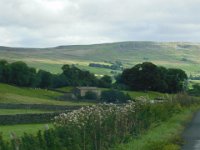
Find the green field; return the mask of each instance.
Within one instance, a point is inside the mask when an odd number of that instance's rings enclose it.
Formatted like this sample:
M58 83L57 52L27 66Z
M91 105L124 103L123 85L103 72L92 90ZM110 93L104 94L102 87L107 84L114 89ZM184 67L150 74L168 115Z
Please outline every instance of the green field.
M108 61L113 62L117 60L122 62L125 67L130 67L138 63L146 61L150 61L158 65L161 65L167 67L171 67L180 68L184 70L189 74L196 75L200 75L200 62L199 58L200 52L200 43L178 42L147 42L128 42L108 43L104 44L82 45L66 46L62 46L51 48L18 48L0 47L0 59L5 59L11 62L16 61L23 61L32 66L38 69L42 69L50 71L54 73L61 73L61 66L64 64L75 64L79 67L83 69L89 70L94 73L99 75L106 74L110 74L111 69L107 69L88 67L88 63L108 63Z
M54 112L52 111L43 110L31 109L0 109L0 115L8 115L23 114L36 114L45 113Z
M21 124L19 125L1 125L0 128L0 133L4 134L3 135L3 138L7 140L11 139L10 138L10 134L13 133L15 133L17 137L19 137L23 135L24 133L25 132L29 134L31 134L36 135L39 130L46 130L44 129L48 126L50 128L54 127L53 126L52 124Z
M70 100L62 101L59 100L59 97L63 95L62 93L41 89L26 88L18 87L0 83L0 103L7 104L39 104L52 105L73 106L82 106L94 104L96 103L89 102L79 101L74 101ZM0 125L0 132L3 132L3 137L7 139L10 137L10 133L12 132L16 133L17 136L21 136L24 132L36 134L38 130L44 130L44 124L24 124L22 125ZM54 111L35 109L0 109L0 118L2 114L3 115L7 115L24 114L34 114L49 113ZM52 125L49 126L52 127Z
M26 88L18 87L5 84L0 84L0 91L1 95L4 94L11 93L23 96L27 96L32 97L44 99L55 99L59 96L61 96L61 94L53 91L50 91L42 89Z
M81 101L74 101L70 100L62 101L59 100L59 97L63 95L63 94L57 92L45 90L43 89L22 88L17 87L8 85L6 84L0 84L0 103L4 103L23 104L39 104L58 105L64 105L71 106L88 105L92 104L92 103Z

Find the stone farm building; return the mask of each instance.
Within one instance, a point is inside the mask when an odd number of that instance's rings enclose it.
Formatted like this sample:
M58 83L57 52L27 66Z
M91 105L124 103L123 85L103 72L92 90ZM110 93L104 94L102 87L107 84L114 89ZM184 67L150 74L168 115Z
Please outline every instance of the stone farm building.
M73 93L75 96L80 97L84 97L87 92L92 92L96 93L96 94L99 98L101 95L101 90L99 88L95 87L76 87L75 89L74 87Z

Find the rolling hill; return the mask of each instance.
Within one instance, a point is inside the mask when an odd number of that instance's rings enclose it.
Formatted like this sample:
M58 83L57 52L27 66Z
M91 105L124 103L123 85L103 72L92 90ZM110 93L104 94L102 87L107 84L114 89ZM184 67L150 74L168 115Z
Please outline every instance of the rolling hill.
M9 61L23 61L34 67L44 69L56 73L60 72L62 64L75 64L80 68L89 70L94 73L99 74L110 74L111 69L106 69L92 68L87 65L92 62L99 63L104 63L109 64L110 62L121 61L125 67L130 67L138 63L146 61L150 61L156 64L168 67L172 67L181 68L185 70L189 74L200 74L200 58L199 60L200 52L200 43L178 42L152 42L136 41L134 42L129 42L107 43L103 44L83 45L77 45L61 46L49 48L18 48L4 47L0 47L0 59L5 59Z

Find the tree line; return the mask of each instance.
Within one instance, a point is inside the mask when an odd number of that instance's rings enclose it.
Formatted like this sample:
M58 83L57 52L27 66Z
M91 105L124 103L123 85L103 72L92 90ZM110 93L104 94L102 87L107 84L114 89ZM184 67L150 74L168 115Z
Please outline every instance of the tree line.
M19 86L29 87L50 88L56 88L66 86L95 86L107 88L111 87L112 81L111 77L106 75L99 79L93 74L88 71L81 70L78 68L72 65L63 65L62 68L62 73L58 74L53 74L47 71L43 70L38 70L38 71L34 68L33 67L29 67L26 63L20 61L11 63L9 63L5 60L0 60L0 82L3 83L11 84Z
M27 64L21 61L17 62L9 63L4 60L0 60L0 82L17 85L18 86L32 87L47 88L56 88L66 86L94 86L106 88L116 88L121 90L125 88L125 89L145 91L156 91L170 93L174 93L182 91L186 88L187 84L186 83L188 77L184 71L180 69L160 67L150 62L145 62L141 64L138 64L131 68L124 69L121 74L116 77L116 82L112 85L112 78L106 75L100 78L98 78L92 73L88 71L82 70L78 68L73 65L66 65L68 64L62 66L62 73L58 74L53 74L47 71L41 70L37 70L34 68L27 66Z
M101 64L95 63L91 63L90 62L89 67L91 67L104 68L114 70L123 70L123 69L122 65L116 63L111 65Z
M168 69L164 67L157 66L154 64L150 62L143 62L145 63L135 65L134 67L127 69L124 70L121 75L120 75L116 78L118 86L121 85L119 84L124 85L132 90L152 91L156 91L170 93L176 93L185 90L187 86L187 75L184 71L180 69L170 68Z

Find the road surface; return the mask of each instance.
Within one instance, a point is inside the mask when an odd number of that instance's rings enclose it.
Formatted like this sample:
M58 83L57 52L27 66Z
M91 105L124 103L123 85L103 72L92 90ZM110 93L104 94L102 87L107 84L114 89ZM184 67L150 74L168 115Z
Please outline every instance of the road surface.
M192 120L188 125L186 129L183 134L183 137L185 141L185 145L182 148L182 150L200 150L200 111L198 112L194 115L194 116Z

